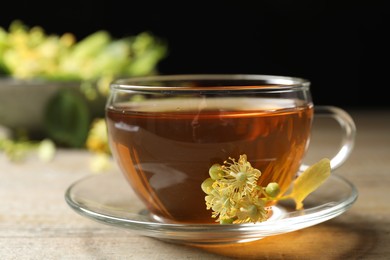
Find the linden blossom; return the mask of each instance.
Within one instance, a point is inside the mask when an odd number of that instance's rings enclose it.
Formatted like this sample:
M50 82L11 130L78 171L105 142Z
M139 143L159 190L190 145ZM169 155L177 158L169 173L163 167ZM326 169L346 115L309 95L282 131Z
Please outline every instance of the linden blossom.
M330 165L330 160L325 158L314 164L302 173L293 183L293 188L291 193L286 195L280 194L279 185L274 182L269 183L266 187L262 187L257 184L261 174L259 170L252 167L251 163L247 160L247 156L243 153L237 162L234 158L228 158L231 162L225 161L223 165L215 164L210 167L209 172L210 178L207 178L201 185L202 190L207 194L205 198L207 210L212 209L212 217L218 219L215 221L225 224L255 223L267 220L268 216L269 207L266 206L268 202L289 199L293 199L296 204L296 209L301 209L303 206L303 201L308 195L319 187L330 175L331 170Z

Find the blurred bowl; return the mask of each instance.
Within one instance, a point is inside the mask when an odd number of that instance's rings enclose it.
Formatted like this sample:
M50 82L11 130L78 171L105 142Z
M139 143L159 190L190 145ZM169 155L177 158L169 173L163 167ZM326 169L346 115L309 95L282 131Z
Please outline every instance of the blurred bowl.
M93 101L87 100L80 90L80 86L81 82L55 82L40 80L21 80L8 77L0 78L0 125L12 130L10 132L23 131L32 139L37 138L48 137L54 139L57 143L69 146L82 146L87 134L89 126L94 117L103 116L105 99L100 97Z
M43 131L44 120L44 116L48 102L57 94L60 89L77 87L80 85L76 83L54 82L48 82L37 80L21 80L10 78L0 78L0 124L11 129L23 129L31 131Z

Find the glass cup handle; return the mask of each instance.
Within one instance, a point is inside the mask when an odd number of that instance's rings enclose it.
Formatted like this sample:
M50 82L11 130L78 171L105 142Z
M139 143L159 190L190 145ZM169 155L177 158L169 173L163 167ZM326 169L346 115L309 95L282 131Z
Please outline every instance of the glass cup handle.
M333 106L315 106L315 117L329 117L335 119L339 124L343 132L340 149L334 157L330 159L331 169L332 171L340 167L344 163L351 153L355 144L356 128L355 124L351 116L344 110L340 108ZM302 164L299 171L303 171L309 167L308 165Z

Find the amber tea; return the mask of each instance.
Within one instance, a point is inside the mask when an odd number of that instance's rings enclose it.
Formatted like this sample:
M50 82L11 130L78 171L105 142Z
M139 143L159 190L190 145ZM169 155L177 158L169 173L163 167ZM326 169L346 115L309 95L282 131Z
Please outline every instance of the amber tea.
M216 97L205 98L169 98L117 103L114 107L108 105L106 116L111 148L114 156L129 183L154 216L166 220L193 223L215 223L205 204L205 197L200 184L209 176L208 169L215 163L222 163L230 157L236 158L245 153L252 165L261 171L260 185L266 186L270 182L278 182L282 190L288 189L301 164L308 146L313 115L312 103L296 99L244 97Z

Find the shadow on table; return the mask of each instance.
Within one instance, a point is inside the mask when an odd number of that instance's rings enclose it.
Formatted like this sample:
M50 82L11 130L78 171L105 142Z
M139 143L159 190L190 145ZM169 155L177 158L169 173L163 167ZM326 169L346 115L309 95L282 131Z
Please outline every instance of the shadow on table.
M289 233L265 238L254 242L233 245L194 246L210 253L227 257L242 259L359 259L363 257L374 248L378 240L378 235L374 229L370 229L369 221L363 221L367 223L355 223L351 225L347 225L333 220L312 227Z

